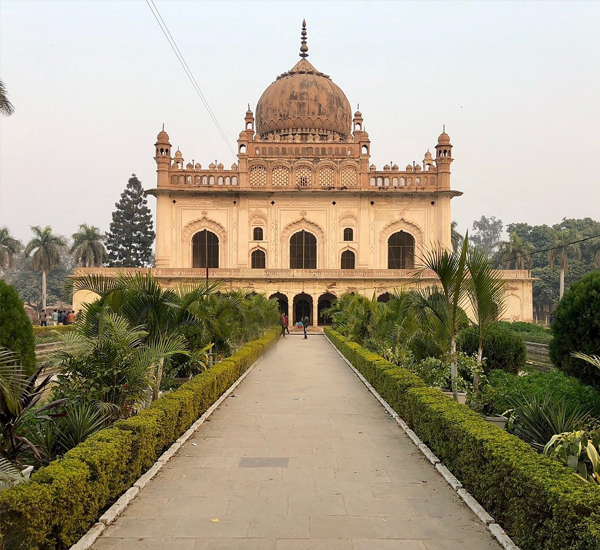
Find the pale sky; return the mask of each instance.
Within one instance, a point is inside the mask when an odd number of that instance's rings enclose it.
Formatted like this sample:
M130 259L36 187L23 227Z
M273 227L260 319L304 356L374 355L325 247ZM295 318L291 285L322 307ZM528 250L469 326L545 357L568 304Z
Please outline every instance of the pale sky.
M462 232L483 215L499 217L504 222L557 223L564 217L600 217L600 2L365 2L351 1L255 2L209 2L154 0L234 150L248 102L253 109L266 86L297 62L302 17L307 19L310 62L343 89L354 109L359 102L371 141L372 162L380 167L392 160L401 167L422 159L427 148L433 150L444 123L454 146L451 185L465 194L453 200L453 216ZM136 173L147 189L155 186L154 142L163 122L174 146L181 148L184 158L207 165L216 159L228 167L237 159L232 156L175 57L145 1L52 1L0 0L0 73L16 111L11 117L0 117L0 223L25 242L30 238L29 225L51 225L58 234L71 235L82 222L108 229L114 207L131 173Z

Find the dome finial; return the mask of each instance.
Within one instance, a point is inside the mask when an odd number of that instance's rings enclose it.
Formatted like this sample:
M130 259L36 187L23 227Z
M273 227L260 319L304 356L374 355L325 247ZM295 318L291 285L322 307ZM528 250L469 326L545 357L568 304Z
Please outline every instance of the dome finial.
M300 54L298 55L303 58L309 57L308 56L308 49L306 37L307 35L306 27L306 23L305 18L302 23L301 40Z

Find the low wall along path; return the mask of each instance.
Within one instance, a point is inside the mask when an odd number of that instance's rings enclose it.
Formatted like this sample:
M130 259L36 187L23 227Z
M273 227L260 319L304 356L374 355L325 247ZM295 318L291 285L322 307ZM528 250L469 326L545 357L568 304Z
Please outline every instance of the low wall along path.
M310 334L307 340L294 335L281 340L166 465L92 547L97 550L173 549L178 550L497 550L501 548L474 514L458 497L349 368L324 336Z

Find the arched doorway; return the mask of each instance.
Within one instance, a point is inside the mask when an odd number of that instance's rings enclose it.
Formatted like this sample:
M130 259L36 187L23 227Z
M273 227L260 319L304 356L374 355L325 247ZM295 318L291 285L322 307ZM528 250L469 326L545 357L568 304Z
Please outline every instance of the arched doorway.
M318 325L327 325L331 324L331 318L323 313L327 309L331 307L336 299L336 296L330 293L325 293L319 297L318 302Z
M277 300L279 313L284 313L289 317L289 312L288 297L283 294L278 292L271 295L268 299L272 299Z
M219 240L217 235L207 230L203 230L193 235L192 242L192 268L219 268Z
M413 236L403 231L399 231L391 235L388 240L388 269L414 269L414 263L415 241Z
M390 296L389 292L386 292L378 296L377 301L381 303L386 303L390 300Z
M317 239L313 234L305 230L301 230L293 234L290 239L290 269L317 269Z
M293 307L294 313L293 324L297 323L301 319L303 315L307 315L309 319L309 325L313 324L312 323L312 315L313 301L311 296L305 293L301 293L294 297Z

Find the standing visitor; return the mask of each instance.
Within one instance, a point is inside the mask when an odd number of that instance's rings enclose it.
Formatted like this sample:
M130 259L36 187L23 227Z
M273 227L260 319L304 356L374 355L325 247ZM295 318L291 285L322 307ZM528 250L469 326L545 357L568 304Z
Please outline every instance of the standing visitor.
M65 326L69 324L68 316L68 312L67 311L63 311L63 320L62 322Z
M289 323L288 319L287 314L284 313L285 323L285 329L288 335L289 333L290 335L289 327Z
M75 323L76 317L75 319L75 314L74 310L72 310L67 314L68 324L72 324Z
M304 339L307 339L307 328L309 321L309 320L308 316L304 313L301 320L304 332Z
M47 315L45 311L45 309L43 309L40 314L39 316L40 326L47 326Z
M54 327L55 326L57 326L59 317L58 316L58 311L55 309L53 309L52 318Z
M286 324L286 317L284 312L282 312L280 316L281 330L281 335L284 339L285 338Z

